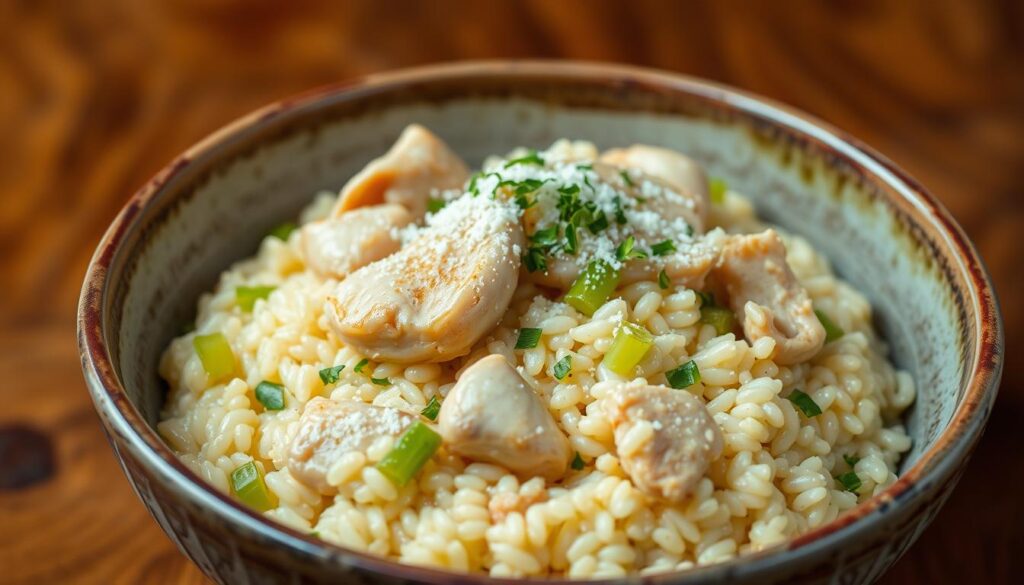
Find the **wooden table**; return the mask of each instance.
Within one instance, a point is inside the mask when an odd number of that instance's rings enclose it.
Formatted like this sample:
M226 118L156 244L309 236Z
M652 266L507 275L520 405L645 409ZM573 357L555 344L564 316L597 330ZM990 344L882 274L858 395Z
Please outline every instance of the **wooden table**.
M0 583L200 583L206 580L162 535L129 489L103 437L80 375L74 332L75 307L84 268L103 229L135 188L179 151L227 121L269 101L315 85L385 69L460 58L550 57L631 62L720 80L785 101L835 123L878 148L930 186L973 236L995 277L1006 319L1008 360L1002 391L987 433L956 493L930 529L886 577L884 583L1010 583L1024 574L1024 455L1019 432L1024 415L1022 350L1024 273L1017 239L1024 231L1024 9L1019 2L843 2L826 9L813 3L721 2L702 4L532 1L518 4L430 2L402 7L386 2L186 0L172 3L95 0L87 2L3 2L0 9L5 34L0 37L0 275L0 528Z

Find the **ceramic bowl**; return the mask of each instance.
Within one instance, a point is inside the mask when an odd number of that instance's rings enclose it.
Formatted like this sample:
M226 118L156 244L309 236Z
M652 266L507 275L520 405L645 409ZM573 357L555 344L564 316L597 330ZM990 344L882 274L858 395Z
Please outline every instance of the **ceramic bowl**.
M264 233L300 210L319 189L335 190L372 158L385 151L405 125L416 121L434 130L471 164L518 145L544 147L560 136L589 140L602 147L648 142L684 151L754 201L761 216L805 237L829 257L838 273L867 295L897 364L913 373L919 395L906 420L914 443L895 484L850 512L783 545L721 564L634 580L655 583L869 583L878 577L913 543L947 500L980 436L995 399L1003 358L1001 321L991 282L973 246L945 209L925 189L889 161L833 127L784 106L719 85L675 75L626 67L545 62L483 62L429 67L368 77L280 101L230 124L179 156L133 195L100 242L85 279L77 320L84 375L112 446L134 490L166 533L210 578L222 583L485 583L491 579L403 565L337 547L269 521L208 486L179 462L154 431L165 390L156 372L161 351L193 313L197 299L233 261L252 255Z

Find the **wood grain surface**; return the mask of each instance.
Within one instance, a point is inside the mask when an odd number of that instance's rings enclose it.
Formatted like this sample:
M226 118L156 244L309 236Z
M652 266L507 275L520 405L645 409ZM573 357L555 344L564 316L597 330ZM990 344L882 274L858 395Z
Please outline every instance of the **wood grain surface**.
M1019 2L716 2L450 2L195 0L172 2L117 0L62 2L0 0L0 269L0 583L205 583L204 577L166 539L131 492L108 447L82 382L74 334L75 305L85 266L102 231L132 191L174 155L215 128L264 103L318 84L391 68L465 58L547 57L630 62L724 81L793 104L852 132L909 170L940 197L973 237L994 275L1006 318L1008 359L1001 393L987 433L958 489L930 529L884 579L884 583L1020 583L1024 572L1024 498L1024 450L1021 446L1024 372L1024 311L1016 304L1024 291L1024 269L1017 239L1024 231L1024 6Z

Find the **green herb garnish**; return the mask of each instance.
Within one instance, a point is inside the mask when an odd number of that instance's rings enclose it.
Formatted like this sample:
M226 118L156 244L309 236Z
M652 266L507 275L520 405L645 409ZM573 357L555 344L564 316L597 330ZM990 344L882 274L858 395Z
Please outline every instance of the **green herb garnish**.
M663 268L659 273L658 278L658 282L660 289L664 290L668 289L670 285L670 280L665 270Z
M390 379L386 377L382 378L375 378L371 376L371 382L376 385L387 386L391 385Z
M585 463L578 451L575 453L574 457L571 463L571 468L576 471L581 470L585 467Z
M807 394L795 388L787 397L808 419L822 414L822 411L815 401Z
M515 349L531 349L537 347L543 330L539 328L521 328L515 345Z
M616 256L619 261L627 261L631 259L647 258L647 254L641 250L635 247L635 240L634 236L630 235L619 245L616 251Z
M676 251L675 243L671 240L665 240L651 246L651 254L654 256L663 256L672 252Z
M506 162L503 168L507 169L513 166L524 164L542 166L544 166L545 162L543 158L539 156L538 152L536 150L532 150L525 156L510 160Z
M671 387L675 389L682 389L687 388L700 381L701 377L698 366L692 359L677 368L666 372L666 377Z
M283 241L287 241L290 235L297 229L297 225L293 222L285 222L275 227L269 231L268 235L272 236Z
M543 271L547 271L547 264L545 254L543 249L535 247L529 247L522 257L523 264L524 264L529 272Z
M436 421L438 415L440 410L440 402L438 401L436 396L432 396L430 400L424 408L422 409L420 414L431 421Z
M553 225L546 228L537 230L537 231L530 235L530 241L539 246L552 246L558 241L559 230L557 225Z
M427 210L431 213L435 213L439 211L445 207L448 203L443 199L430 197L428 200L427 205Z
M724 202L727 187L726 183L722 178L712 177L709 182L709 197L712 204L720 204Z
M627 219L624 213L621 200L619 196L615 196L613 200L615 217L617 223L621 225L626 223Z
M633 181L626 170L621 170L620 175L626 185L631 187L635 185Z
M849 467L853 468L861 459L855 455L851 455L845 454L847 455L843 455L843 459Z
M282 385L266 381L262 381L255 388L254 393L257 400L263 405L266 410L282 410L285 406L285 401L284 396L285 390Z
M571 370L571 355L567 355L553 365L553 375L558 380L562 380L568 375Z
M319 376L324 385L336 383L339 380L341 371L343 371L346 365L338 365L332 367L324 368L319 371Z
M822 311L815 309L814 312L824 329L826 334L826 344L841 338L845 334L844 330L833 321Z
M855 472L851 471L835 477L846 491L857 493L862 486L862 483L858 475Z
M354 372L359 373L361 373L364 368L369 362L370 361L366 358L361 359L354 368Z

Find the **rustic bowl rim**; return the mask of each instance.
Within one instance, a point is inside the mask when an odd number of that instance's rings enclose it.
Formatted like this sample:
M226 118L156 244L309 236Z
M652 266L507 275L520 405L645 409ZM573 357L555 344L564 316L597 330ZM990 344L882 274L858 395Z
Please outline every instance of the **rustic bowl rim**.
M916 215L913 219L930 225L953 252L951 259L967 285L975 318L970 331L978 340L972 368L963 397L945 431L893 485L829 523L773 547L718 564L639 578L648 583L685 578L696 579L768 571L798 556L811 555L853 536L863 527L923 492L911 489L920 482L950 476L959 461L969 457L983 429L997 391L1004 358L1004 335L999 303L986 268L972 243L942 204L916 180L885 157L843 131L804 112L750 92L690 76L627 65L558 61L512 61L488 60L422 66L366 76L326 85L271 103L216 130L179 155L132 195L101 239L86 271L77 314L78 339L83 371L98 412L154 471L229 523L265 537L291 553L320 558L388 576L440 583L456 580L466 583L567 583L575 581L561 578L500 579L409 565L340 547L264 518L211 487L182 464L130 401L107 347L104 310L109 270L128 234L171 179L192 165L202 165L201 155L213 152L240 134L294 112L339 100L367 98L422 83L482 80L490 78L533 77L553 83L572 81L599 84L634 84L697 97L830 149L842 159L860 166L908 202Z

